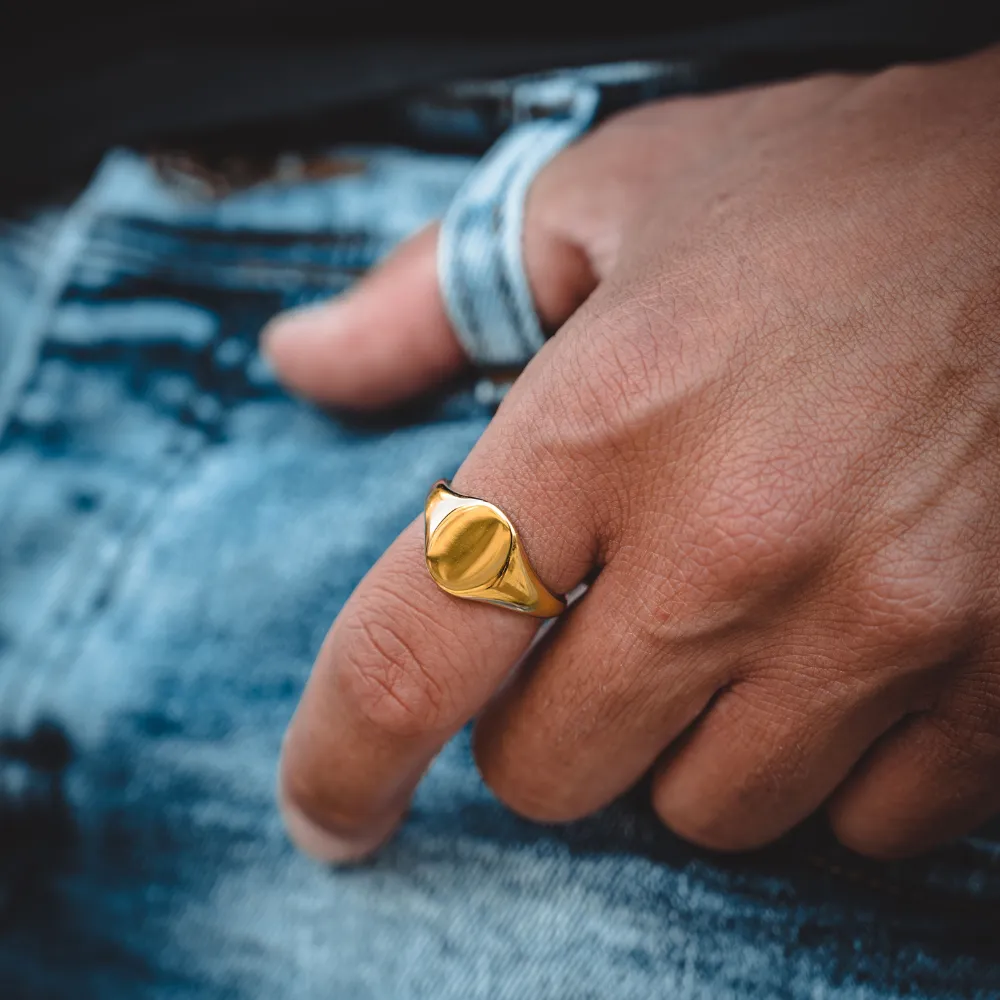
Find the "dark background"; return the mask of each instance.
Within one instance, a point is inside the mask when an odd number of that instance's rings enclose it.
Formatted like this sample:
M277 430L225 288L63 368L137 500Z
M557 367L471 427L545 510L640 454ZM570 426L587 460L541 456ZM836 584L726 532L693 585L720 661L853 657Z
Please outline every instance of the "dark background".
M119 0L101 0L68 8L48 1L9 9L0 36L0 199L32 200L83 180L108 146L158 143L185 147L208 135L233 147L259 144L291 148L319 139L377 138L379 116L365 111L401 94L426 91L449 80L503 76L541 69L634 58L688 60L698 69L689 77L690 89L712 89L825 69L875 67L900 60L938 58L977 48L1000 36L1000 14L990 2L907 0L800 2L700 0L685 3L620 0L589 5L532 3L398 4L371 0L349 5L299 0L184 0L124 3Z

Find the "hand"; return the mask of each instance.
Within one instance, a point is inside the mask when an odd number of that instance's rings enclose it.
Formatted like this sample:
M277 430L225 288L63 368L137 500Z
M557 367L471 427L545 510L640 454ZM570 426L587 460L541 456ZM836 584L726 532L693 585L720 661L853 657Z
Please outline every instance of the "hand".
M824 804L842 842L874 857L915 852L970 830L1000 808L1000 57L995 50L954 64L892 70L865 78L827 77L720 96L658 103L621 115L558 157L537 178L527 205L526 263L541 313L559 331L530 364L455 478L455 489L496 501L517 523L541 579L565 593L596 569L596 580L508 685L508 671L532 639L538 622L440 593L423 566L421 520L408 527L361 583L328 634L285 743L282 796L291 832L307 850L331 861L361 856L392 832L431 757L469 718L479 715L474 751L485 780L512 809L541 821L567 821L599 809L652 768L653 805L667 827L709 848L746 849L769 842ZM383 403L428 385L462 363L435 291L432 230L419 237L344 301L275 325L268 350L291 387L329 402ZM348 374L328 359L356 357Z

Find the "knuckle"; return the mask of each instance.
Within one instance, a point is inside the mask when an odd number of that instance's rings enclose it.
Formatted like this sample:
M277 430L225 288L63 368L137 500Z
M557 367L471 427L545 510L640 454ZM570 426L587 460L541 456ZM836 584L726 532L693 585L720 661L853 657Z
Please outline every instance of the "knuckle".
M341 689L362 717L377 730L399 738L411 738L440 728L447 716L449 700L444 685L418 650L418 637L424 629L409 614L387 615L384 610L379 616L357 615L345 628L342 666L340 675Z
M731 687L715 703L705 729L687 745L694 757L680 756L658 779L653 788L653 807L664 823L682 837L706 848L728 851L748 850L763 846L784 833L793 822L803 787L807 784L812 754L796 698L787 698L769 687L759 692L751 681Z
M581 818L584 814L560 793L559 787L543 778L518 776L492 766L483 769L480 765L484 780L496 797L515 813L534 822L546 824L568 823Z
M654 810L662 822L678 836L701 847L721 851L742 851L762 846L778 834L771 833L769 824L762 824L756 821L769 797L758 787L748 787L739 781L717 780L713 787L704 789L702 794L679 794L667 774L654 786L652 803Z
M835 837L846 848L861 856L878 861L890 861L905 858L918 852L923 846L904 825L884 823L876 825L869 821L865 815L850 811L836 811L829 814L829 822Z
M794 528L790 525L782 541L781 519L748 511L725 515L713 524L706 533L708 544L700 562L695 564L703 587L722 600L737 600L750 593L781 586L801 572L800 555L793 541Z
M673 832L683 839L705 849L727 852L748 850L762 845L763 841L743 827L735 817L732 809L724 797L711 796L696 803L688 803L682 808L658 791L654 791L653 808L660 820Z
M803 565L813 562L825 548L820 513L804 477L789 455L779 461L763 456L752 456L722 467L713 485L702 514L716 541L716 567L721 583L730 588L752 581L779 581L799 572Z
M969 590L942 561L896 555L874 559L864 570L863 584L857 591L860 604L857 610L861 627L877 634L884 641L903 646L924 645L936 659L954 652L963 638L968 636L974 621L974 606Z
M712 569L716 576L716 584L726 592L739 591L748 586L779 582L800 573L804 565L811 564L824 549L822 533L817 530L819 518L808 489L795 471L784 462L778 463L761 458L743 460L723 468L718 475L701 513L709 535L714 540Z
M678 585L695 612L701 607L716 613L724 609L729 621L759 614L762 602L779 609L784 595L794 595L822 572L832 556L831 534L822 530L822 517L810 508L808 494L789 484L767 483L750 469L743 473L728 472L725 482L716 481L702 495L694 497L698 512L683 519L675 534L677 573L664 581L664 593L656 595L656 620L671 621L677 611Z
M678 330L687 323L683 312L673 306L673 296L661 302L631 282L618 288L606 283L568 323L569 330L562 346L561 365L550 374L558 398L565 399L569 411L576 415L580 426L610 446L623 449L628 457L638 457L637 436L656 433L648 417L652 412L661 417L710 387L711 379L692 363L682 369L676 343Z
M518 750L511 739L483 738L483 730L478 728L475 736L474 751L477 766L485 783L501 802L518 815L538 823L566 823L580 818L587 812L576 804L560 769L539 766L535 759L528 760L524 752Z
M969 769L971 762L987 761L1000 762L1000 688L996 675L985 670L964 676L961 692L944 711L927 717L927 724L935 730L939 763L959 773Z

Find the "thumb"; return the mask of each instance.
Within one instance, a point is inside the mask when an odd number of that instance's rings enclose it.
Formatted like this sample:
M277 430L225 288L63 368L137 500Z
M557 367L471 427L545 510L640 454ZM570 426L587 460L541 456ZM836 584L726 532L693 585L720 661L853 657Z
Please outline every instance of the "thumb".
M262 334L261 347L282 382L292 391L322 404L360 410L371 410L397 403L430 388L471 364L452 330L438 285L436 252L439 227L436 223L411 238L346 294L333 300L281 314L271 321ZM541 322L550 329L561 325L597 284L587 254L558 231L542 223L546 213L534 212L530 196L524 231L524 263Z
M438 226L434 224L405 242L384 262L347 293L332 300L279 314L263 331L261 347L281 380L291 391L324 404L356 409L376 409L405 399L459 371L466 363L462 349L451 331L437 284L435 254Z

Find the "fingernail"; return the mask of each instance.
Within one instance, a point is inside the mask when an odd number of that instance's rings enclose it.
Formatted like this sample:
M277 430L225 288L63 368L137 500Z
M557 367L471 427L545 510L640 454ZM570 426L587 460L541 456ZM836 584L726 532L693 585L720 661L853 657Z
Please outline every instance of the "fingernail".
M349 838L336 835L318 825L309 818L294 804L282 798L280 802L281 811L287 833L291 841L301 852L320 863L340 865L360 862L376 851L392 834L398 823L397 817L364 835Z
M300 306L279 314L270 320L262 330L260 340L262 350L267 352L279 341L298 340L304 337L314 336L319 332L328 337L336 332L331 326L335 319L339 303L325 301Z

